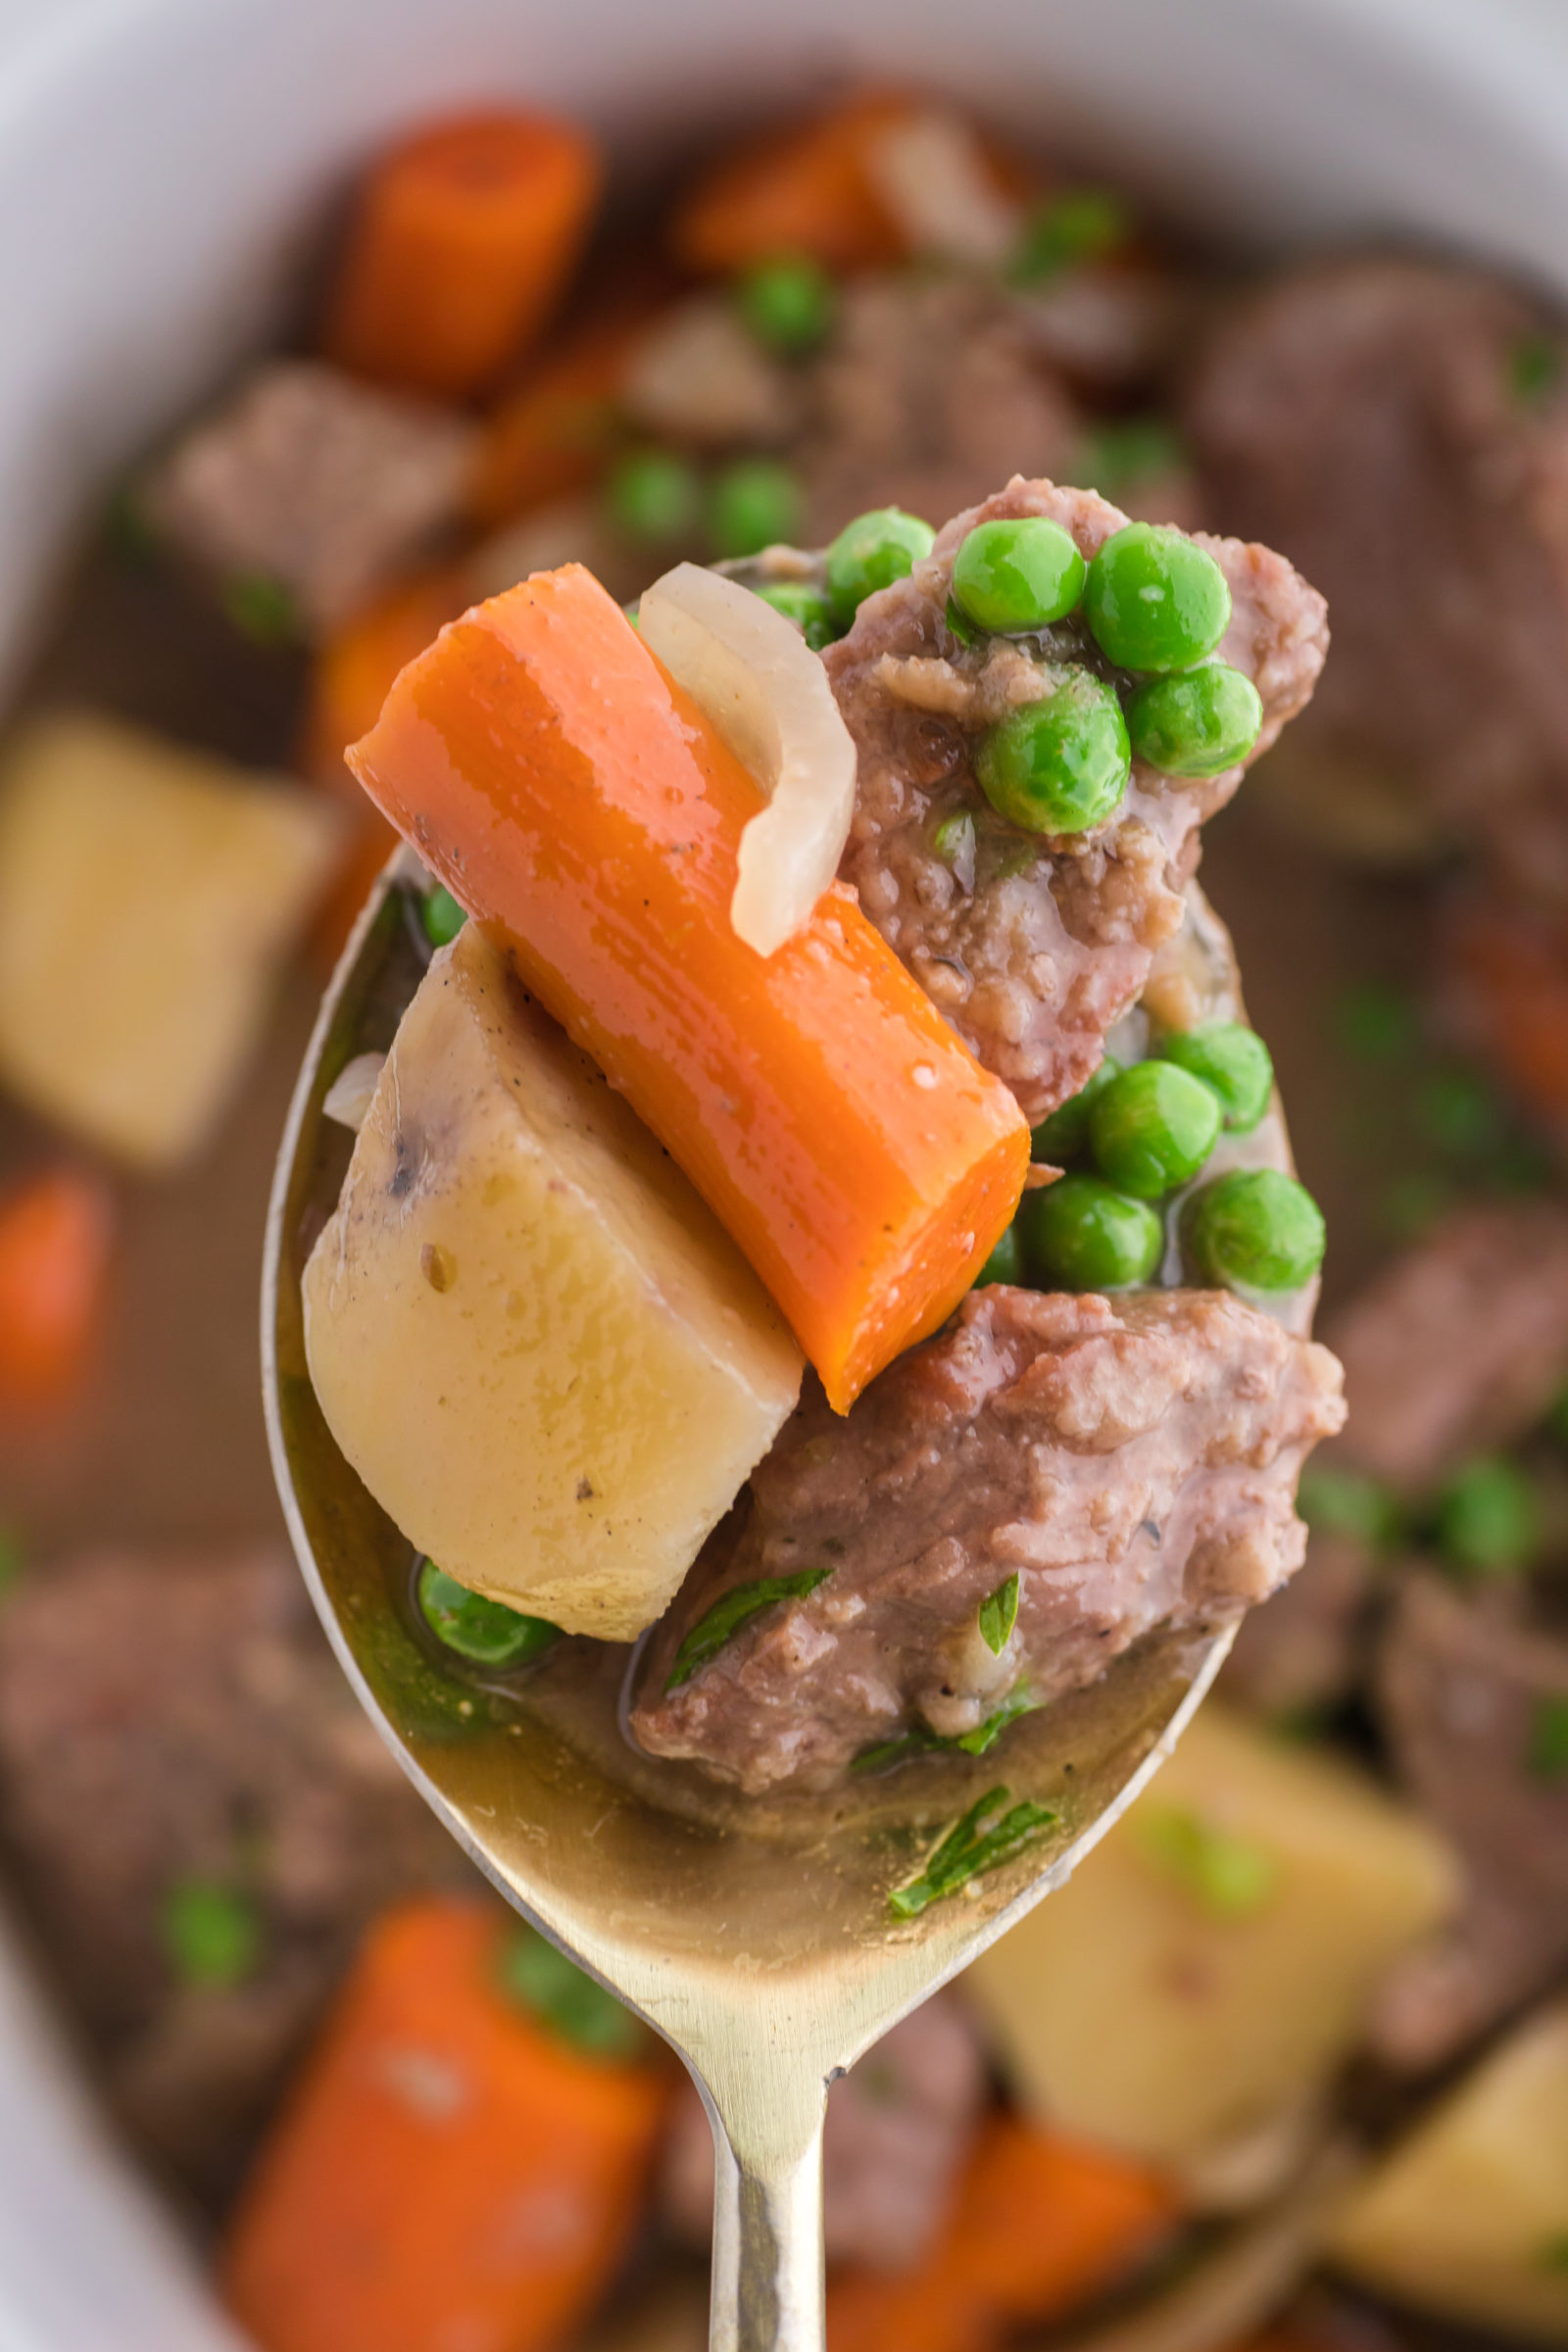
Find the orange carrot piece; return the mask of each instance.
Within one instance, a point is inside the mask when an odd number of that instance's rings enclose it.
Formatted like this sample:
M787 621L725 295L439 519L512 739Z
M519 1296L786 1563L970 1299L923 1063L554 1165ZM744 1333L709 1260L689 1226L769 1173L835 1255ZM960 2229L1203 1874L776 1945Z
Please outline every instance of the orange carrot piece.
M1004 2115L982 2128L943 2237L917 2269L894 2278L853 2271L832 2281L828 2302L828 2352L988 2352L1020 2326L1053 2322L1107 2285L1151 2252L1171 2227L1177 2208L1168 2186L1140 2165Z
M335 364L376 380L453 400L484 389L544 323L581 251L602 181L599 153L585 132L564 122L525 114L488 113L459 118L427 127L380 159L362 188L328 308L322 347Z
M612 446L616 425L615 404L631 354L655 313L652 305L635 306L630 314L599 318L587 324L528 373L518 388L499 403L484 427L468 492L469 512L480 525L492 525L552 500L582 490L599 477Z
M83 1367L102 1315L113 1240L114 1204L105 1183L75 1169L57 1169L29 1181L0 1203L0 1400L14 1407L53 1403L72 1386Z
M1446 943L1461 1001L1459 1010L1473 1032L1472 1042L1536 1115L1561 1139L1568 1134L1568 927L1510 904L1470 902L1451 915Z
M865 164L875 136L915 112L915 103L901 93L871 92L858 95L824 115L724 160L702 179L676 211L671 231L675 257L686 267L702 272L726 272L787 254L806 254L829 268L850 270L887 265L903 257L903 240L876 194Z
M263 2352L438 2352L457 2345L533 2352L560 2342L596 2299L639 2219L644 2185L672 2081L665 2067L582 2057L504 1995L495 1969L508 1922L487 1905L429 1898L395 1910L372 1930L320 2042L242 2196L223 2254L222 2275L227 2303Z
M592 576L574 564L534 577L470 612L401 674L376 726L348 756L370 795L464 906L509 949L519 974L673 1154L770 1290L841 1412L876 1371L951 1313L1012 1214L1029 1161L1029 1134L1009 1089L981 1068L841 886L827 892L807 927L766 959L742 943L729 921L742 829L761 804L756 784Z

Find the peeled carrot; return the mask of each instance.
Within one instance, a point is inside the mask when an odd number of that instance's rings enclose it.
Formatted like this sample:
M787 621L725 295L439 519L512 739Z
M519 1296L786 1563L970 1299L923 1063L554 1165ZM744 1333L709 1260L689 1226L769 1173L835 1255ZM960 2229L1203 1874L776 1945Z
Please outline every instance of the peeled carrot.
M770 1290L840 1411L892 1357L947 1318L1014 1210L1029 1158L1029 1135L1010 1091L980 1067L842 887L826 893L808 926L765 960L738 939L729 919L742 829L761 804L757 787L709 722L661 667L613 601L580 565L537 575L469 612L400 675L375 728L348 756L355 774L459 901L509 949L519 974L673 1154Z
M1153 2175L1127 2160L1037 2129L1013 2116L997 2116L982 2130L941 2240L915 2270L895 2277L865 2272L844 2272L830 2285L827 2315L828 2352L992 2352L1021 2326L1053 2322L1114 2281L1154 2248L1171 2228L1176 2209L1169 2189Z
M805 254L832 269L853 270L882 266L901 259L904 244L875 191L865 161L875 136L915 112L914 102L903 94L863 93L820 117L723 161L697 185L677 211L672 223L673 249L683 266L701 271L729 271L787 254Z
M0 1204L0 1400L16 1407L51 1403L68 1390L82 1368L102 1314L114 1225L112 1199L103 1181L72 1169L56 1169L24 1185Z
M335 364L380 381L445 398L462 399L486 387L541 326L578 258L602 182L596 146L581 129L551 118L499 112L462 117L428 127L388 153L371 171L362 188L328 308L322 346Z
M559 2343L597 2298L639 2219L644 2185L671 2084L663 2067L582 2056L503 1992L498 1965L509 1923L487 1905L434 1898L403 1906L373 1929L313 2059L241 2198L221 2263L226 2301L263 2352L446 2352L458 2346L530 2352Z

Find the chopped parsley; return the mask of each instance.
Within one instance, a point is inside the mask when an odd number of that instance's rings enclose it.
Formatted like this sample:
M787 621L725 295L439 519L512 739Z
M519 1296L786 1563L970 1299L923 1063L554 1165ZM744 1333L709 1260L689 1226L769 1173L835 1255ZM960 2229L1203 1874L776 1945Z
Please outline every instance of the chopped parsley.
M1164 1805L1141 1810L1137 1818L1139 1841L1147 1857L1200 1908L1217 1918L1235 1922L1254 1915L1266 1906L1277 1888L1280 1874L1277 1859L1265 1846L1187 1808Z
M1553 337L1541 331L1520 336L1511 347L1508 363L1508 383L1513 396L1523 405L1534 406L1545 400L1558 386L1563 372L1563 355L1561 347Z
M832 1567L822 1567L780 1578L763 1579L726 1592L693 1625L680 1642L665 1688L666 1693L686 1683L721 1649L751 1617L775 1603L808 1596L833 1574Z
M876 1770L923 1753L962 1753L977 1756L987 1753L1005 1728L1040 1704L1022 1685L1013 1690L999 1708L966 1734L940 1736L924 1726L915 1726L906 1733L865 1748L855 1758L851 1769L857 1772Z
M224 583L220 593L221 608L234 626L256 644L269 649L299 643L305 634L302 618L291 591L280 582L264 574L236 575Z
M506 1937L495 1965L501 1992L579 2052L611 2062L629 2062L644 2052L646 2030L614 1995L574 1964L550 1941L530 1928L520 1926Z
M978 1614L979 1633L994 1655L1001 1655L1011 1634L1017 1617L1019 1597L1019 1578L1016 1571L982 1602Z
M933 1902L952 1895L976 1877L1004 1865L1059 1819L1054 1811L1030 1800L1010 1803L1010 1790L1002 1784L985 1792L934 1848L920 1874L889 1895L889 1909L896 1922L915 1918Z
M1481 1457L1465 1465L1446 1487L1437 1502L1434 1526L1438 1546L1448 1568L1465 1579L1516 1574L1530 1567L1543 1543L1542 1511L1533 1480L1514 1463L1499 1457Z
M1066 192L1038 205L1029 216L1007 271L1010 282L1026 289L1048 284L1067 269L1108 253L1128 241L1131 225L1127 208L1120 198L1104 190L1091 188Z

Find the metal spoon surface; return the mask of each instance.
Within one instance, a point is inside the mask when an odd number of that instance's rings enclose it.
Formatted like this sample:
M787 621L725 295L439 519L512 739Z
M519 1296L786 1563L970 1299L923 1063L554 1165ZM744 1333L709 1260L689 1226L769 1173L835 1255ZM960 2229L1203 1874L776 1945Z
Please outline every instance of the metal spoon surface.
M280 1150L266 1237L263 1298L264 1399L273 1465L292 1541L323 1626L366 1709L425 1801L514 1908L662 2035L691 2069L712 2123L717 2157L710 2342L714 2352L822 2352L821 2136L827 2085L876 2039L1061 1882L1139 1792L1181 1733L1217 1672L1232 1635L1156 1637L1125 1655L1099 1684L1013 1725L993 1756L926 1756L834 1793L756 1802L716 1788L692 1768L646 1759L621 1736L618 1700L630 1654L568 1641L520 1676L483 1678L428 1641L411 1603L416 1555L338 1451L313 1395L305 1354L299 1281L312 1244L338 1197L352 1139L321 1113L331 1079L358 1053L386 1049L420 975L408 898L421 871L406 851L389 864L346 948L309 1046ZM902 1924L890 1913L889 1894L915 1875L943 1832L999 1782L1056 1817L1019 1856Z

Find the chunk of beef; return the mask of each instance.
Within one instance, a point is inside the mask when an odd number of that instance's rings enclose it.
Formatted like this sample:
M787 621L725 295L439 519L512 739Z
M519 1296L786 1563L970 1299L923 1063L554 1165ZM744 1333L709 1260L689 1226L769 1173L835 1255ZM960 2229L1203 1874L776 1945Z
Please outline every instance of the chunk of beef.
M814 1387L753 1478L749 1517L734 1548L709 1547L650 1645L646 1694L632 1716L637 1739L654 1753L694 1758L752 1792L788 1779L826 1786L864 1748L922 1725L941 1738L971 1732L1021 1683L1038 1702L1093 1681L1121 1650L1157 1624L1218 1625L1266 1595L1298 1565L1305 1535L1293 1509L1301 1457L1343 1419L1335 1359L1227 1294L1174 1291L1106 1298L1038 1294L994 1285L971 1294L952 1325L880 1375L846 1418L834 1416ZM752 1616L710 1662L672 1690L665 1689L682 1637L721 1594L756 1581L826 1566L833 1573L808 1595ZM978 1631L980 1605L1015 1573L1020 1581L1016 1628L998 1656Z
M1398 1259L1335 1320L1327 1336L1345 1365L1348 1428L1335 1452L1410 1495L1426 1493L1468 1456L1511 1443L1528 1432L1568 1377L1568 1209L1544 1199L1468 1209L1446 1220L1420 1245Z
M277 361L257 369L229 404L181 440L145 485L144 502L150 521L185 554L225 581L261 577L286 590L309 625L324 629L340 619L457 520L476 436L470 420L421 401L363 385L317 362Z
M984 1064L1009 1083L1031 1121L1079 1089L1100 1062L1105 1032L1138 998L1155 954L1182 922L1182 885L1198 862L1197 827L1236 790L1242 766L1203 782L1179 782L1137 762L1124 802L1106 822L1083 834L1046 839L1008 824L989 807L973 775L978 733L1012 708L1052 693L1054 663L1106 667L1079 615L1032 640L991 639L963 647L945 622L954 557L969 529L990 518L1044 514L1063 525L1088 558L1128 518L1097 494L1015 478L1005 490L950 522L909 578L865 601L850 633L823 658L858 755L858 805L840 874L858 889L863 909ZM1263 548L1199 536L1230 580L1234 613L1221 653L1256 682L1266 713L1254 758L1309 697L1327 647L1324 603L1286 564ZM937 827L961 811L974 825L973 858L940 853Z
M975 2031L963 2006L951 1994L939 1993L892 2029L828 2092L823 2152L824 2217L827 2258L896 2271L910 2266L927 2250L944 2221L956 2178L986 2096L986 2070ZM713 2159L710 2128L695 2088L688 2087L674 2111L658 2188L661 2207L676 2237L706 2251L712 2233Z
M1424 1809L1452 1838L1466 1866L1470 1899L1456 1927L1443 1942L1412 1954L1386 1987L1375 2026L1375 2044L1386 2060L1415 2070L1438 2064L1550 1981L1568 1958L1568 1779L1542 1748L1542 1723L1568 1705L1568 1642L1530 1619L1527 1600L1517 1588L1468 1595L1421 1569L1404 1573L1381 1647L1376 1681L1379 1708L1401 1777Z
M1568 380L1539 306L1476 269L1411 259L1356 256L1288 270L1239 305L1215 333L1191 386L1184 421L1216 512L1281 549L1325 590L1335 616L1336 654L1308 722L1292 740L1290 760L1350 769L1376 796L1402 795L1435 829L1480 843L1533 891L1568 894Z
M467 1871L399 1771L338 1673L291 1562L267 1551L223 1558L80 1557L35 1572L7 1595L0 1617L0 1837L60 1979L83 2017L114 2103L138 2143L212 2200L230 2186L244 2149L370 1916L397 1895ZM167 1897L188 1880L232 1889L255 1907L263 1939L255 1971L233 1985L182 1981L165 1938Z
M1067 470L1082 438L1078 407L1019 307L999 288L973 276L906 273L858 279L845 290L838 333L811 372L808 395L813 422L801 454L808 541L825 543L857 514L891 503L935 519L972 504L1009 469L1048 475Z
M1550 1200L1539 1200L1469 1208L1443 1221L1329 1324L1324 1336L1345 1366L1348 1426L1327 1451L1326 1463L1369 1473L1412 1499L1425 1495L1468 1456L1510 1444L1528 1432L1568 1378L1568 1211ZM1228 1683L1253 1704L1272 1709L1318 1704L1346 1693L1357 1676L1377 1559L1371 1546L1345 1533L1315 1533L1302 1567L1285 1591L1247 1620L1226 1669Z

